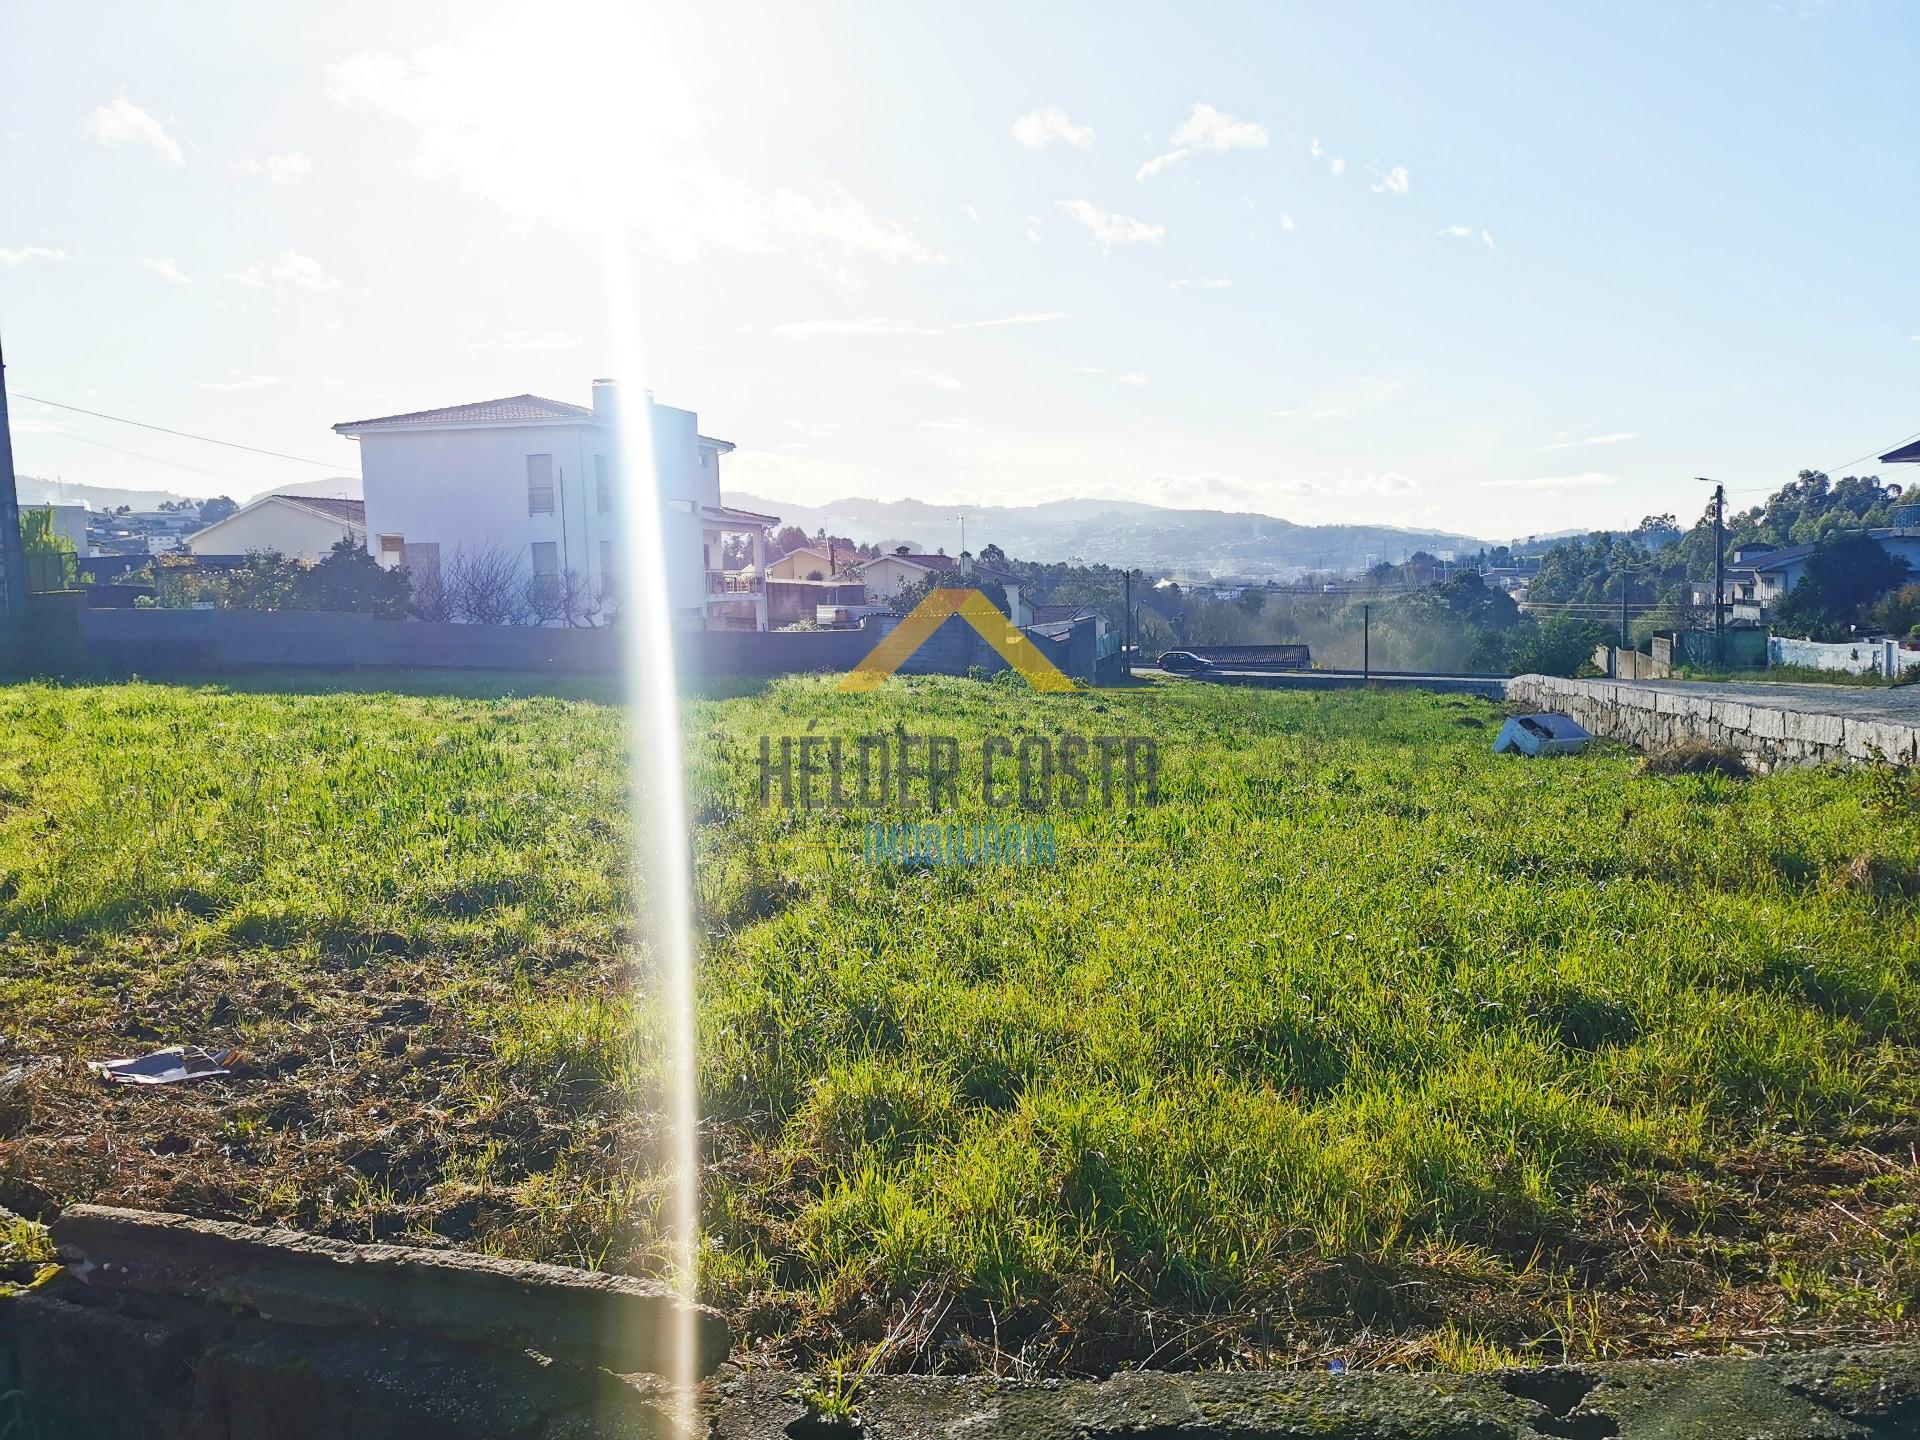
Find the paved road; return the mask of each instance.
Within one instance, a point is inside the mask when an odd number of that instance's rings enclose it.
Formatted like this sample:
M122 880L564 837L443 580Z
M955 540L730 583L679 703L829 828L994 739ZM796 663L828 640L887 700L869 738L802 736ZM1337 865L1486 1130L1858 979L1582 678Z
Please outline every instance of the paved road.
M1134 673L1144 678L1175 678L1258 688L1305 690L1349 689L1370 686L1392 689L1413 689L1446 693L1470 693L1498 699L1504 695L1504 681L1499 677L1464 675L1370 673L1346 671L1290 671L1243 669L1221 667L1195 675L1178 674L1138 665Z
M1641 680L1637 681L1602 682L1645 691L1662 692L1810 713L1841 715L1864 720L1881 720L1920 726L1920 685L1893 687L1812 684L1734 683L1703 681Z

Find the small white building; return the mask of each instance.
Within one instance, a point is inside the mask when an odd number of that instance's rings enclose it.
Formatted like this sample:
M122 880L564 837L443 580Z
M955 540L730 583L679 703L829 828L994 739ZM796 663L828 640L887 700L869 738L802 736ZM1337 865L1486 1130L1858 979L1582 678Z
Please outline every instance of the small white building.
M19 508L23 510L47 509L53 511L53 530L73 544L78 558L88 558L92 553L87 533L89 506L84 502L72 503L22 504Z
M269 550L290 558L318 562L343 538L360 548L366 548L365 502L356 499L270 494L254 498L226 517L186 537L183 548L197 556L240 555Z
M567 581L581 593L616 600L624 573L620 508L623 501L614 384L595 380L592 407L525 395L340 423L335 432L360 441L368 547L384 565L406 565L416 576L443 575L457 554L502 556L529 580ZM778 518L724 507L720 501L719 460L733 445L698 434L696 414L649 401L655 467L665 530L666 586L675 621L698 629L766 629L765 571L768 532ZM725 536L743 533L751 539L752 574L728 575L723 562Z

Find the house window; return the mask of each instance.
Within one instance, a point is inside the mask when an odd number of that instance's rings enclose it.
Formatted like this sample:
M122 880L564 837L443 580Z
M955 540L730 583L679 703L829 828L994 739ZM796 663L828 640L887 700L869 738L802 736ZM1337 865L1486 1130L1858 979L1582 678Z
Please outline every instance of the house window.
M533 542L531 547L533 575L537 578L546 578L557 577L559 572L558 557L558 546L556 542L546 541L544 542Z
M555 494L553 476L553 460L550 454L527 455L527 491L529 515L552 514L555 509Z
M595 455L596 507L598 513L604 515L611 512L611 483L607 458L603 455Z
M394 568L404 564L405 550L404 536L400 534L381 534L378 538L378 560L380 565L387 568Z

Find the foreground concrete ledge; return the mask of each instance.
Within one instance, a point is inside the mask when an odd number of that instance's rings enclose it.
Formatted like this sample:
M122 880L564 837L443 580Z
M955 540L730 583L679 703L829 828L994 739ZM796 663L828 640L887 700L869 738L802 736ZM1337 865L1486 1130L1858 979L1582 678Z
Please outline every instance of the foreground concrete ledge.
M761 1373L727 1378L713 1386L708 1433L723 1440L852 1440L926 1440L950 1436L1011 1436L1026 1440L1266 1440L1270 1437L1318 1437L1322 1440L1782 1440L1877 1440L1920 1434L1920 1346L1902 1345L1754 1357L1619 1362L1460 1376L1371 1373L1125 1374L1106 1381L1017 1382L935 1377L876 1377L855 1393L856 1427L812 1418L789 1377Z
M358 1245L297 1232L83 1204L66 1210L49 1228L67 1279L94 1291L125 1292L236 1307L263 1320L291 1326L382 1330L544 1354L629 1371L673 1373L676 1348L691 1334L697 1375L710 1373L727 1358L730 1330L717 1311L689 1304L664 1284L634 1278L453 1252L392 1245Z

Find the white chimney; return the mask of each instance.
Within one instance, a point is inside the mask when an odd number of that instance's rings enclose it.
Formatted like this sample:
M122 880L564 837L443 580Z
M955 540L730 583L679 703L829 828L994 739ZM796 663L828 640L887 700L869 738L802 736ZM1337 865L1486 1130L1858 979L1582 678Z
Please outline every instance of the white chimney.
M617 395L617 385L615 380L607 378L595 378L592 383L592 406L597 420L607 423L613 423L616 417Z

